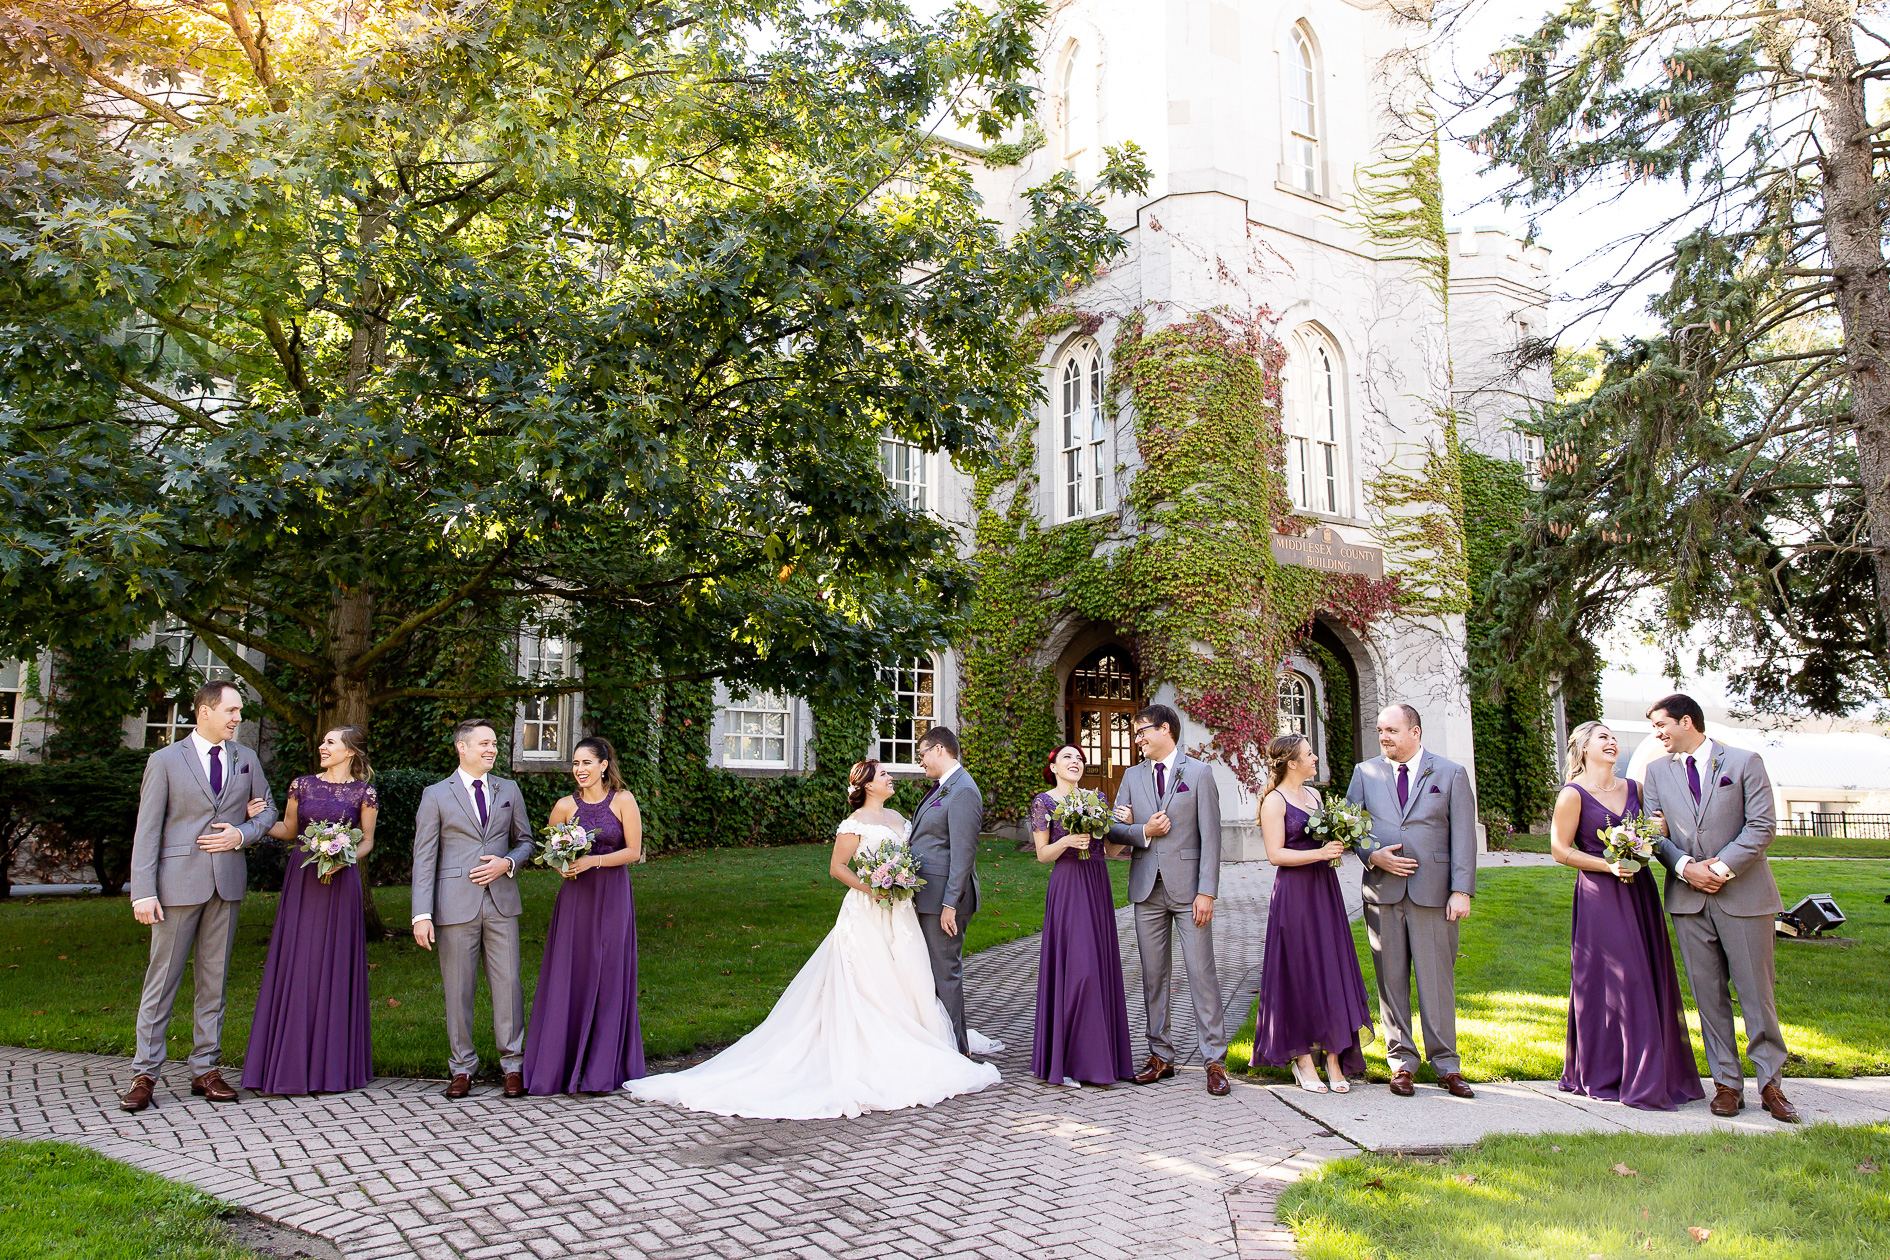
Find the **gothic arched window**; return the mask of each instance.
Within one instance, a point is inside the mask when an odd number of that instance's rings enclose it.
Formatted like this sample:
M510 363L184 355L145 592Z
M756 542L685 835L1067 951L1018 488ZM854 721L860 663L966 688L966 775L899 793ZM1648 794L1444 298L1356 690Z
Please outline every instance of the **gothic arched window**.
M1057 78L1055 132L1059 165L1081 176L1092 177L1100 170L1097 101L1097 78L1094 54L1075 39L1066 44Z
M1318 56L1310 33L1302 24L1294 27L1290 33L1285 60L1284 100L1286 116L1284 134L1285 150L1283 183L1316 195L1322 191L1320 146L1323 120L1320 115L1318 87Z
M1287 440L1286 462L1289 495L1297 508L1330 515L1346 515L1349 510L1349 484L1346 463L1347 428L1342 363L1337 347L1324 332L1309 324L1291 335L1282 393L1285 409L1282 426Z
M1313 733L1312 718L1313 687L1304 675L1289 670L1280 677L1278 692L1276 734L1297 734L1311 738Z
M1056 422L1057 465L1055 482L1061 519L1072 519L1098 512L1105 509L1106 428L1103 410L1104 374L1101 350L1087 341L1065 355L1057 371Z

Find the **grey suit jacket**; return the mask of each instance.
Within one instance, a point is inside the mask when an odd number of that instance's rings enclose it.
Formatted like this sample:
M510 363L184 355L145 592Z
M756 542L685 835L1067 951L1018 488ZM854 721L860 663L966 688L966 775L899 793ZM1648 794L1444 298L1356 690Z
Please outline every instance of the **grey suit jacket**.
M1372 815L1371 835L1356 848L1362 861L1379 848L1402 844L1399 855L1418 860L1417 870L1408 877L1395 876L1367 863L1363 879L1363 899L1374 904L1395 904L1408 897L1416 906L1443 908L1452 892L1475 895L1477 805L1468 772L1460 765L1424 749L1411 772L1407 804L1401 810L1396 794L1396 764L1382 755L1356 765L1345 799L1364 806Z
M1157 799L1152 761L1144 760L1126 770L1114 805L1128 804L1134 822L1112 824L1107 839L1132 847L1129 893L1131 902L1145 901L1152 895L1158 875L1171 898L1187 901L1197 895L1218 896L1222 820L1216 781L1211 766L1184 753L1179 757L1165 797ZM1145 823L1154 813L1166 810L1171 824L1168 834L1151 840L1145 833Z
M255 751L231 742L225 745L230 758L221 793L213 798L205 771L188 736L150 755L144 769L134 837L128 891L132 901L156 896L161 905L196 905L209 901L213 893L225 901L240 901L246 892L247 866L243 850L257 842L279 817ZM209 854L198 847L198 837L223 821L235 825L242 834L242 849ZM256 796L272 801L254 820L245 818L248 802Z
M922 800L912 820L909 842L926 882L913 899L917 913L937 914L948 904L960 915L975 914L981 900L975 865L977 843L986 808L978 785L961 765L942 789L935 785Z
M1714 743L1711 766L1701 767L1702 798L1696 806L1687 782L1684 762L1663 754L1649 764L1641 796L1646 813L1663 812L1669 829L1656 854L1668 871L1665 882L1665 905L1672 915L1703 912L1708 896L1673 874L1682 857L1703 861L1723 861L1735 874L1713 897L1722 910L1737 916L1771 916L1782 910L1782 901L1765 853L1776 830L1773 793L1763 761L1757 753Z
M515 878L533 854L532 830L527 808L517 783L488 774L484 779L489 788L487 824L482 828L471 799L456 773L424 790L416 820L413 846L412 915L431 915L436 927L468 922L477 917L487 891L501 914L515 917L522 912L522 901ZM512 859L513 873L498 877L483 889L471 880L471 870L487 855Z

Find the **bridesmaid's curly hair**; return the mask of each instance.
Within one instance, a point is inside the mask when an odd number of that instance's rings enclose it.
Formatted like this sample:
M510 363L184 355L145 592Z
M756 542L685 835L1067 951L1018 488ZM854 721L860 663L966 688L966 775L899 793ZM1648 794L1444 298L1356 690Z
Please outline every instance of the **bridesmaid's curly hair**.
M1044 782L1049 786L1054 787L1058 781L1055 771L1055 763L1061 752L1067 748L1076 749L1080 755L1084 755L1081 748L1072 743L1064 742L1053 747L1048 754L1041 772Z
M1290 763L1298 758L1302 745L1311 744L1306 736L1298 733L1287 733L1274 737L1267 745L1265 751L1265 762L1268 768L1269 778L1266 793L1272 792L1283 782Z
M875 780L880 770L880 762L876 759L869 758L853 764L848 777L849 788L847 797L850 808L858 810L865 804L867 786Z

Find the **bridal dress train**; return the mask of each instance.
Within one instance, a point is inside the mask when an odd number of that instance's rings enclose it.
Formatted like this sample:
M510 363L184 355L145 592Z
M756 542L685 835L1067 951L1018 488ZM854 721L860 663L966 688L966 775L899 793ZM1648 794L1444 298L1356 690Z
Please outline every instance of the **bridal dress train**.
M910 899L886 904L849 889L832 929L761 1024L720 1054L686 1071L646 1076L624 1084L633 1097L724 1115L778 1119L827 1118L929 1105L998 1083L998 1068L959 1055L953 1029L936 995L925 943ZM901 833L880 825L849 822L840 831L861 836L860 852L868 856L884 844L901 840ZM968 1033L981 1053L997 1044Z

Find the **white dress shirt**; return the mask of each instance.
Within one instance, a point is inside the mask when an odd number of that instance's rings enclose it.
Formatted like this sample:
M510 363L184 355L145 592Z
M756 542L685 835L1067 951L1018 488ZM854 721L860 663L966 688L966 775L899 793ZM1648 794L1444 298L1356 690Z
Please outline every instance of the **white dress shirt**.
M1166 757L1156 759L1151 766L1151 777L1154 772L1154 766L1158 765L1162 767L1162 786L1172 793L1174 787L1176 767L1183 753L1178 744Z
M950 779L962 769L962 763L956 763L937 779L935 791L942 792Z
M1679 768L1684 778L1685 764L1689 757L1693 759L1700 775L1703 799L1707 776L1711 773L1712 751L1712 742L1708 739L1703 738L1700 744L1690 753L1672 753L1671 758ZM1683 876L1684 871L1692 859L1689 855L1683 855L1674 869L1675 876Z
M1386 754L1385 759L1393 768L1394 786L1395 794L1395 785L1396 767L1401 764L1408 766L1408 779L1411 784L1415 784L1424 754L1421 742L1412 755L1406 762L1400 763Z
M230 745L227 741L214 745L194 729L188 737L208 783L210 779L210 751L214 748L220 749L221 775L223 785L228 786L232 769Z

